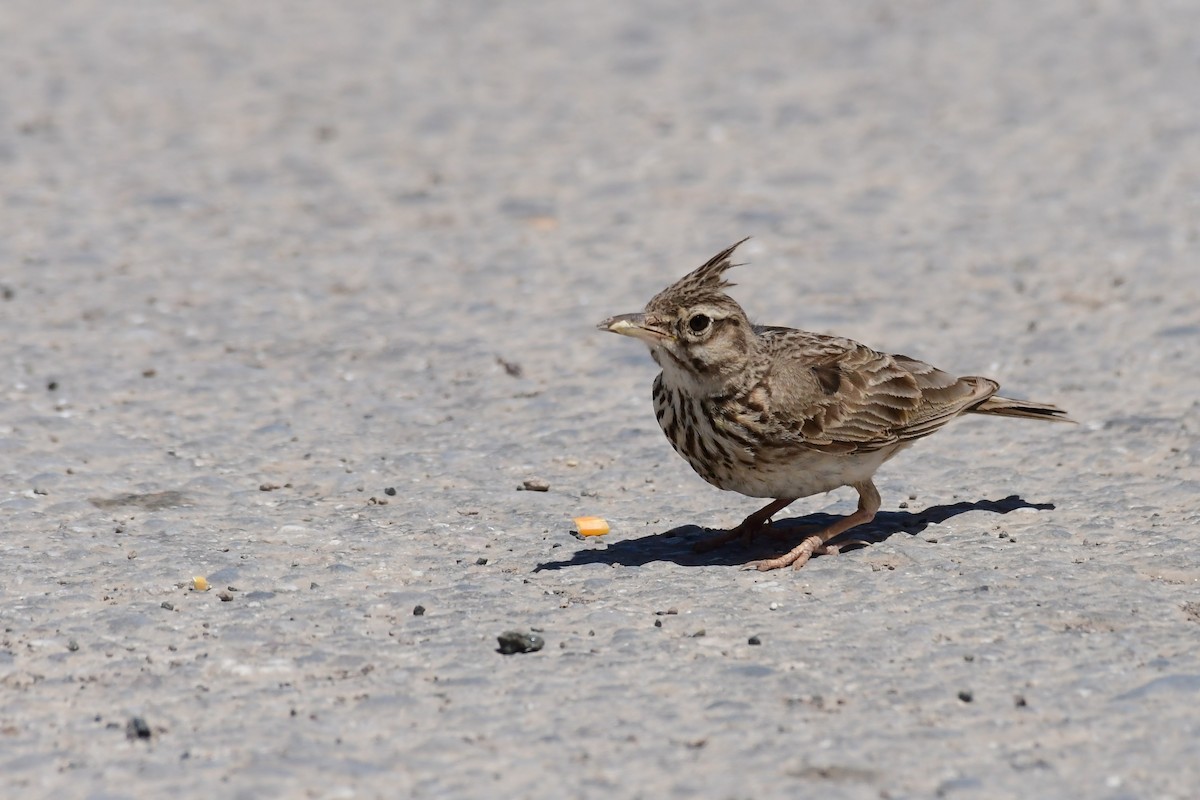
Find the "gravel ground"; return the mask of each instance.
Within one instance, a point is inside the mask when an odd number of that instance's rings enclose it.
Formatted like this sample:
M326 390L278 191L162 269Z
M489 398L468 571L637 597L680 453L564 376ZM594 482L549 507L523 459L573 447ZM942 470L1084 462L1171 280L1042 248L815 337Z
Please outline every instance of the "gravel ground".
M0 524L0 794L6 797L1017 798L1187 798L1200 787L1200 369L1200 4L1171 2L691 3L165 3L9 0L0 7ZM693 556L695 537L739 521L758 501L717 491L694 476L657 429L648 396L655 369L641 345L593 330L747 234L736 295L757 320L843 334L1070 409L1080 426L965 419L886 465L878 477L885 504L868 547L773 574L738 570L787 541ZM852 491L797 502L796 517L849 512ZM510 630L541 635L544 650L502 656L496 636ZM571 537L572 516L603 515L614 529L600 540Z

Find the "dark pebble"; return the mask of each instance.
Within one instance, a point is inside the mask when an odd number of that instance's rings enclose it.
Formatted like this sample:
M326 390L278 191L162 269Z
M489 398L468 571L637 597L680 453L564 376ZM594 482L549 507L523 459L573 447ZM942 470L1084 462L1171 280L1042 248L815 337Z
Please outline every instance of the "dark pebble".
M384 493L388 496L394 496L398 493L394 487L386 487Z
M748 638L748 645L755 645L753 646L761 645L761 638L755 635Z
M518 363L509 361L498 355L496 355L496 363L503 367L507 375L516 378L521 378L523 375L523 367Z
M498 636L498 652L507 655L511 654L535 652L541 650L545 643L543 638L537 634L514 631L508 631Z
M67 646L68 650L72 652L79 651L80 647L78 643L75 639L69 639Z
M419 605L414 606L412 613L415 616L422 616L426 613L426 609L423 605Z
M488 564L488 559L485 557L480 557L476 559L475 564L480 566Z
M1014 703L1015 707L1019 708L1023 708L1027 707L1027 702L1026 698L1022 695L1016 695L1014 698Z
M163 601L161 604L161 608L170 611L174 611L174 605L169 601Z
M152 736L152 732L146 721L141 717L135 716L128 721L126 727L126 734L128 739L150 739Z
M546 481L534 478L534 479L525 480L520 488L526 491L545 492L549 491L550 486Z
M662 627L662 622L659 618L654 621L654 625L657 629Z
M971 703L973 700L973 693L968 690L960 690L957 695L959 700L965 703Z

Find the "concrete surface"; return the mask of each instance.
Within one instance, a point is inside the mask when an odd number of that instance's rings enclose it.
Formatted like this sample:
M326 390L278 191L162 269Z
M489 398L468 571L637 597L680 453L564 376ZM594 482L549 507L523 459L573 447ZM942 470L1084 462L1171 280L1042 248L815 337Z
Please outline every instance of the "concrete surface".
M0 6L0 623L0 794L5 797L1188 798L1200 787L1200 88L1200 5L1191 2L647 3L9 1ZM642 347L592 329L606 315L636 310L660 287L749 234L734 292L758 321L836 332L958 372L996 377L1008 393L1063 405L1082 423L1076 427L981 419L961 421L883 468L877 544L784 573L738 571L780 543L692 556L700 528L735 524L756 502L709 488L672 453L650 410L653 367ZM547 643L538 653L500 656L497 634L536 628ZM602 541L572 539L572 516L604 515L614 528ZM850 511L850 491L796 503L795 516ZM516 491L537 477L549 492Z

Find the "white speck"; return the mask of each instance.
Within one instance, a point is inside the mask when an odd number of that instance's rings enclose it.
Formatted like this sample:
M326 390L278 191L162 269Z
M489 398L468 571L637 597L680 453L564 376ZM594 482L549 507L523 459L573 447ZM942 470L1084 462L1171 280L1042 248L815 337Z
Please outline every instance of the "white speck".
M771 602L768 607L771 611L777 610L779 606L777 602Z

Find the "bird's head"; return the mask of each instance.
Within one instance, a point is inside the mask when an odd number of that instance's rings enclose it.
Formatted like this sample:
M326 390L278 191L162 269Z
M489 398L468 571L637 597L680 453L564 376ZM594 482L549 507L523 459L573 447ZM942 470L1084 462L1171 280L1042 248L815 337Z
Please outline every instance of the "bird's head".
M683 384L703 393L719 391L730 379L742 373L747 360L753 353L755 337L751 324L740 306L722 290L732 285L724 279L724 272L732 267L730 257L743 240L719 253L703 265L653 297L642 312L615 316L599 323L600 329L640 339L648 345L652 356L672 383Z

